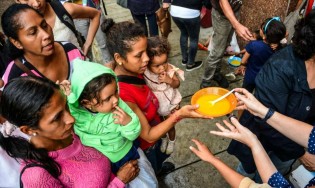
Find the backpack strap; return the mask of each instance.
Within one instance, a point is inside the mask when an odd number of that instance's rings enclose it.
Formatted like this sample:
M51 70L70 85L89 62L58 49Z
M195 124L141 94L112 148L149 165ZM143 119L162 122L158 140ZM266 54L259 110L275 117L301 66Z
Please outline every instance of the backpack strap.
M35 74L22 63L19 58L16 58L14 61L15 65L20 68L23 72L27 73L28 76L37 76Z
M75 35L81 48L83 47L84 43L83 36L76 30L72 17L67 11L64 7L62 3L60 1L56 0L52 0L49 3L53 9L55 13L62 23L66 25Z

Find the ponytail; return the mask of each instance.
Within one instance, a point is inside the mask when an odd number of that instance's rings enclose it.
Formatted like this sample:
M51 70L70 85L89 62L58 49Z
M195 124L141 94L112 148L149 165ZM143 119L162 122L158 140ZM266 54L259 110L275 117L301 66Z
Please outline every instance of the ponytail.
M26 163L34 163L42 165L54 178L58 179L58 175L59 177L61 173L61 168L59 164L55 161L48 155L48 151L45 149L40 148L36 148L24 138L17 136L13 136L5 137L1 132L0 134L0 147L2 147L7 153L10 157L17 159L21 159Z

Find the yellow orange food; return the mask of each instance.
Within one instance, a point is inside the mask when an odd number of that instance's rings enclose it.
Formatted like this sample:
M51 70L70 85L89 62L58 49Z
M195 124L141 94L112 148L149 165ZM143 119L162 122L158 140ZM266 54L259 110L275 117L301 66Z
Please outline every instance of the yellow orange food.
M197 99L196 103L200 105L199 106L198 111L204 114L211 114L211 116L215 117L223 115L229 113L231 106L230 102L227 99L227 98L221 100L213 105L211 102L212 101L220 97L220 95L210 94L204 94L206 95L202 95L201 97Z
M241 62L237 60L232 60L230 64L234 66L240 66Z

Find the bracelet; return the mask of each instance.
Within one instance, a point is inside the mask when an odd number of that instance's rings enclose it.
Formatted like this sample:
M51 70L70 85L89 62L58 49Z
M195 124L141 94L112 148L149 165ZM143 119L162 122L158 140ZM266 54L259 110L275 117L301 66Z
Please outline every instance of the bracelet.
M267 113L266 116L261 120L264 122L266 122L270 117L271 119L271 117L274 113L275 111L273 109L269 108Z
M181 118L177 115L175 114L177 113L173 113L170 117L174 117L176 119L172 121L174 122L172 123L177 123L183 118Z

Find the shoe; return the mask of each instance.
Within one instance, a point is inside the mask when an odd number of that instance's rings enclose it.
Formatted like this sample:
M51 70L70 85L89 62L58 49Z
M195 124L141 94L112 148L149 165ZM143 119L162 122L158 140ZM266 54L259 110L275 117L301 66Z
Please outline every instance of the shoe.
M173 163L169 162L164 162L162 165L162 166L161 170L156 174L159 176L161 176L171 172L175 169L175 165Z
M229 83L227 79L221 74L219 73L220 74L215 74L213 78L213 80L217 82L218 83L220 87L227 88L229 87Z
M186 67L186 71L191 71L195 70L199 68L203 65L203 62L201 61L197 61L194 63L195 64L191 66L187 64Z
M208 51L208 48L202 44L200 43L198 43L198 49L201 50Z
M168 140L167 147L165 151L165 154L169 155L173 153L174 150L175 142L176 139L175 138L172 142L172 140Z
M162 138L161 137L162 141L160 148L161 152L164 153L166 152L166 150L168 143L169 139L168 141L168 137L164 137L166 138Z
M236 77L234 73L235 72L231 72L225 75L226 79L231 81L236 79Z
M207 88L207 87L211 87L212 85L211 81L207 81L203 80L202 81L200 85L200 89Z
M182 60L182 65L185 66L187 65L187 60Z

